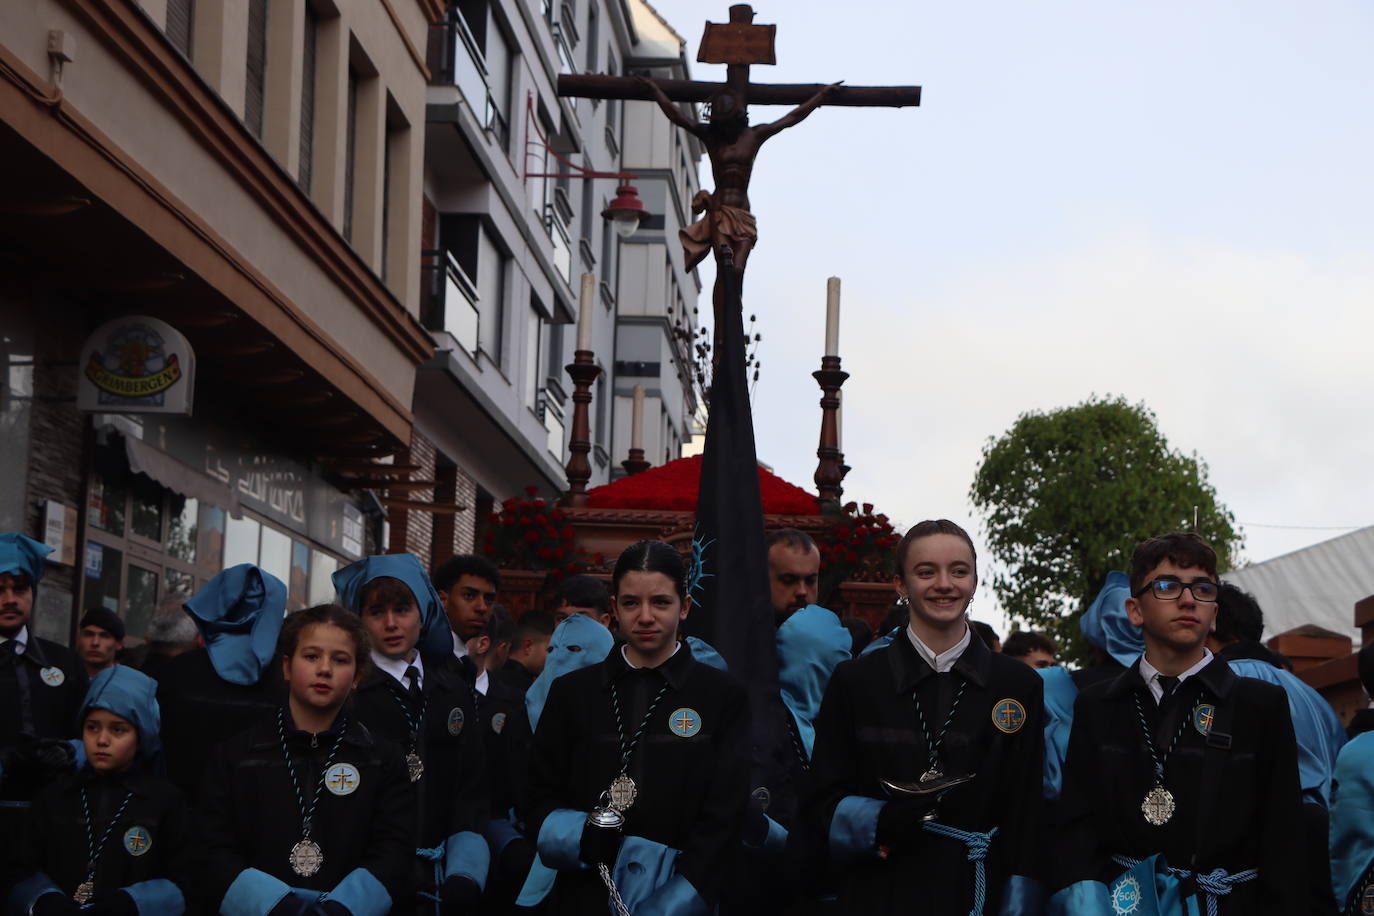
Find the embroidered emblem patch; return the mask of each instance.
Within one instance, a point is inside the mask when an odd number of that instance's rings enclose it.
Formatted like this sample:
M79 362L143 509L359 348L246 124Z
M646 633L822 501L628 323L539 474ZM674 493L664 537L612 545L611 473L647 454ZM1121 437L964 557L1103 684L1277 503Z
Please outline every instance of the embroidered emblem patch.
M462 730L464 723L464 714L462 708L456 707L450 710L447 719L447 729L451 736L458 736Z
M495 713L491 720L491 726L494 733L499 734L502 732L507 721L507 713Z
M1211 733L1214 723L1216 711L1214 704L1203 703L1197 705L1192 712L1192 722L1195 728L1201 735L1206 736Z
M40 668L40 676L46 685L53 687L61 686L65 681L65 674L60 668L53 666Z
M333 794L337 796L347 796L356 791L360 784L360 774L356 767L349 763L337 763L329 767L325 774L325 786Z
M1111 903L1115 914L1130 914L1135 913L1140 909L1142 902L1141 888L1135 876L1128 873L1122 876L1111 888Z
M684 707L676 710L669 716L669 727L673 734L686 738L692 737L700 732L702 725L701 716L694 709Z
M1361 898L1361 907L1360 911L1363 916L1374 916L1374 885L1364 891Z
M766 813L771 803L771 791L765 786L761 786L754 789L751 794L751 798L758 804L761 811Z
M137 857L144 855L151 849L152 840L148 831L143 826L132 826L123 834L123 846L130 855Z
M1024 724L1026 716L1025 710L1021 703L1014 699L1006 698L997 702L992 709L992 722L1001 731L1007 734L1013 734L1019 731Z

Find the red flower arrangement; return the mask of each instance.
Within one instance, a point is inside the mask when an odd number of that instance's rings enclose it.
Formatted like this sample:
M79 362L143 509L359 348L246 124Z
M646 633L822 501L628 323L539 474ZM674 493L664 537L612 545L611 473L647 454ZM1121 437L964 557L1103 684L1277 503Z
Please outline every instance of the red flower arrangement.
M671 461L638 474L627 476L588 491L588 508L596 508L696 511L703 456L697 455ZM780 478L762 467L758 467L761 500L765 514L800 515L820 515L815 495Z
M589 565L600 565L605 561L601 554L586 556L574 546L575 531L563 512L554 505L537 496L538 488L532 485L526 487L526 499L509 498L503 501L500 512L490 513L481 551L485 556L505 568L548 570L554 578L579 574Z
M885 514L875 513L873 504L848 502L829 518L833 523L816 538L822 560L821 601L827 600L838 585L845 580L871 581L888 581L893 576L895 568L895 548L901 539Z

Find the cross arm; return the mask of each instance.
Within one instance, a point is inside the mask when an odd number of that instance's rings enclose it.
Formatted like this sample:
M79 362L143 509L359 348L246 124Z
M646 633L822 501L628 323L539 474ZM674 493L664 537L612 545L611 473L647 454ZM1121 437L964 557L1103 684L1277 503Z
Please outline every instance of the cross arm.
M655 101L651 89L634 78L597 74L559 75L557 87L559 96L601 99L621 99ZM897 107L916 106L920 104L921 86L879 86L869 87L844 85L836 87L823 103L827 106L865 107ZM825 84L759 84L749 83L747 99L749 105L800 105L825 88ZM704 81L656 79L656 83L673 102L705 102L722 90L723 84Z

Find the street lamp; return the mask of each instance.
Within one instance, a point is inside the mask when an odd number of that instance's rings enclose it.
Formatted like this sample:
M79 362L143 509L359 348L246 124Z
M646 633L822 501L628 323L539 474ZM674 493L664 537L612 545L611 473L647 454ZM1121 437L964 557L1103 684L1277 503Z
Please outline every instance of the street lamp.
M622 183L617 190L617 196L601 213L602 217L610 222L618 235L622 238L629 238L636 232L640 224L649 218L650 214L639 197L637 189L630 183L630 179L637 176L625 174ZM608 175L604 177L621 177Z

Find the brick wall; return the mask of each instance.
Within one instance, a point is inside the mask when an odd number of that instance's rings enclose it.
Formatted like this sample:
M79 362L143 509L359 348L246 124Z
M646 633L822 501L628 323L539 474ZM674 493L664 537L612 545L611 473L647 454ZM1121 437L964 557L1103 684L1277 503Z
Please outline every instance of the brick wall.
M387 515L390 526L390 541L388 553L412 553L423 560L430 556L433 533L433 514L423 511L391 509ZM418 465L419 469L409 476L414 480L435 480L436 452L432 442L415 429L409 448L397 458L398 463ZM436 492L432 488L420 490L393 490L388 493L392 498L432 501Z

